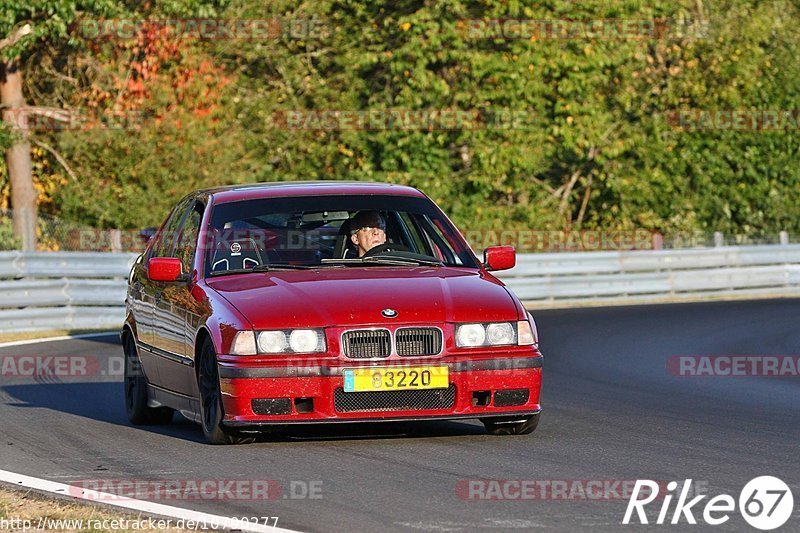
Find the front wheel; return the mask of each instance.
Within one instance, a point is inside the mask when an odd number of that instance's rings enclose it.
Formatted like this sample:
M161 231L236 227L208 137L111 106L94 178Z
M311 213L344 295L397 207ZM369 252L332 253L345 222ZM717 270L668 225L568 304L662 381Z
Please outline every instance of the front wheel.
M198 386L200 393L201 424L204 435L208 443L216 445L239 444L253 443L254 438L235 435L225 431L222 425L222 421L224 417L216 355L210 340L206 339L202 347L200 357L198 369Z
M540 414L538 413L525 418L521 418L517 417L513 418L494 417L481 419L486 428L487 432L492 435L523 435L532 433L538 425Z
M174 410L167 407L160 407L154 408L148 406L147 379L144 374L139 359L135 343L131 334L127 334L125 338L124 345L125 361L124 366L124 378L126 413L130 422L135 425L160 425L169 423L173 419Z

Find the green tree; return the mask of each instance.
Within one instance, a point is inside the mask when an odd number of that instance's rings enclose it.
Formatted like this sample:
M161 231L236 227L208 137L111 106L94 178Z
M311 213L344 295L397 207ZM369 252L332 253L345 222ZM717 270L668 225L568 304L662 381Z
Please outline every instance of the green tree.
M190 189L224 183L303 179L355 179L388 181L418 186L443 206L463 229L647 229L667 232L773 233L783 229L800 232L798 146L796 131L685 130L669 121L679 110L798 110L798 6L787 0L655 1L619 0L615 2L556 0L548 2L421 0L382 1L328 0L300 3L280 0L268 3L163 2L137 9L132 16L157 17L169 14L279 20L281 31L265 39L167 39L147 34L128 42L77 42L58 48L35 46L22 64L36 76L27 80L36 105L90 107L111 115L123 111L143 111L140 129L73 131L41 136L71 170L53 194L53 209L68 217L88 224L134 228L158 223L175 200ZM345 113L461 111L481 119L463 127L354 127L350 125L286 127L287 112L302 111L307 116L337 110ZM488 30L481 38L469 32L475 23L506 19L651 22L642 36L580 35L510 39ZM63 167L53 159L49 168Z

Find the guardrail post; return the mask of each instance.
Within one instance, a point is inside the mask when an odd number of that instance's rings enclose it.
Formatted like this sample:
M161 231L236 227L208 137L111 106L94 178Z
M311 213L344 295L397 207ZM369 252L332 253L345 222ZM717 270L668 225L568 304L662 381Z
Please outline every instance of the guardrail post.
M122 250L121 235L121 231L118 229L113 229L109 231L110 235L111 251L114 253L121 252Z
M788 245L789 243L789 237L788 232L784 230L785 231L780 231L779 236L779 240L781 245Z
M724 246L724 237L722 232L714 232L714 246L716 247L720 247Z
M663 236L662 234L658 232L654 232L652 235L652 249L655 250L659 250L663 249Z

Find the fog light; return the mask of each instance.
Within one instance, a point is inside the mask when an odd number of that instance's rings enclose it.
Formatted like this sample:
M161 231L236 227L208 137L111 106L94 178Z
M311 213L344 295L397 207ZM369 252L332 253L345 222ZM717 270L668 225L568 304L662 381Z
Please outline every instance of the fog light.
M255 415L286 415L291 414L291 400L287 398L279 398L275 399L253 399L251 402L251 407Z
M512 389L510 390L500 390L495 392L494 397L494 405L497 407L502 407L522 405L527 403L529 398L529 389Z

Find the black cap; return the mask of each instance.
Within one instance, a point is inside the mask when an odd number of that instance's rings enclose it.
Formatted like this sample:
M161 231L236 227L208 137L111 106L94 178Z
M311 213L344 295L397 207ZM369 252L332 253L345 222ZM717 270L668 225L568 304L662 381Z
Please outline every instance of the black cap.
M386 224L384 220L377 211L359 211L350 221L350 234L352 235L356 233L364 227L379 228L385 231L386 227Z

